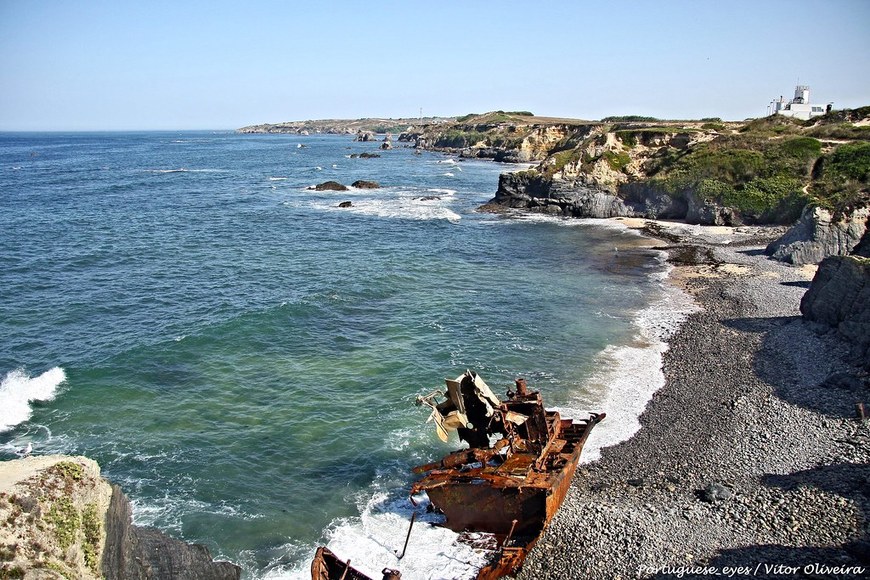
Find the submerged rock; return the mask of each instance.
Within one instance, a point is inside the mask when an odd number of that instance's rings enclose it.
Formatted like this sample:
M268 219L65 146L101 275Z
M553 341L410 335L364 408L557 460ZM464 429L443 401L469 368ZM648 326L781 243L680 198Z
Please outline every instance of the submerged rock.
M323 191L346 191L348 190L347 186L335 181L328 181L319 184L315 186L307 188L310 190Z
M374 181L361 180L357 180L351 184L353 188L364 189L377 189L381 187L379 183Z
M338 204L339 209L340 208L348 208L352 207L352 202L350 201L344 201Z

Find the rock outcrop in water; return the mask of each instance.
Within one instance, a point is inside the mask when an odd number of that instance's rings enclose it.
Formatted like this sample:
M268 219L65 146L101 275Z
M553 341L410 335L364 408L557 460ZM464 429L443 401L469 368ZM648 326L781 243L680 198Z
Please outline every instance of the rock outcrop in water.
M316 185L308 188L308 189L318 191L348 191L348 187L336 181L331 180Z
M156 529L132 525L129 501L120 489L101 478L98 463L85 457L39 456L0 463L0 578L62 578L122 580L146 580L193 579L238 580L241 570L231 563L213 561L206 546L188 544L171 538Z

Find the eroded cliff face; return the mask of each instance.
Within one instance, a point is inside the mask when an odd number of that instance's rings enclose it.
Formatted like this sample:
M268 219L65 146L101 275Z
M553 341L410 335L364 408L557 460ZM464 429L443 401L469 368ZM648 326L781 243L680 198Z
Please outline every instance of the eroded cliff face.
M715 138L715 131L687 130L680 128L650 131L603 124L587 126L582 134L576 133L553 144L556 149L534 169L501 175L498 191L490 204L574 217L604 218L609 217L637 217L669 219L684 219L691 223L723 225L740 225L739 216L690 190L669 193L649 183L650 171L656 159L668 155L674 155Z
M41 456L0 462L0 578L49 578L166 580L180 578L197 579L238 580L241 570L229 562L214 562L204 546L192 545L170 538L157 530L132 525L129 501L119 488L102 478L97 463L85 457Z
M829 256L844 256L856 251L861 252L859 245L868 231L867 226L870 215L870 208L860 208L847 215L835 219L831 212L822 208L809 206L803 211L800 220L784 235L767 246L766 253L775 259L797 265L814 264Z
M801 312L806 319L836 330L851 348L852 354L863 366L870 370L870 258L854 256L834 256L826 258L821 262L810 287L802 299L800 307Z

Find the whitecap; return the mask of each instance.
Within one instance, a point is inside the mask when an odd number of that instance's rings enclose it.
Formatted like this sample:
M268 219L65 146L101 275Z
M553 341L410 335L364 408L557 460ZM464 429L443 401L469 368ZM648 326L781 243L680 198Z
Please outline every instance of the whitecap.
M289 179L286 177L277 177L271 176L267 179L269 179L269 181L281 181Z
M67 379L64 370L59 367L55 367L36 377L31 377L22 369L17 369L7 373L0 383L0 432L8 430L17 425L28 420L32 414L31 402L53 400L57 393L57 387Z
M454 174L450 172L446 172L441 175L449 177L454 177Z

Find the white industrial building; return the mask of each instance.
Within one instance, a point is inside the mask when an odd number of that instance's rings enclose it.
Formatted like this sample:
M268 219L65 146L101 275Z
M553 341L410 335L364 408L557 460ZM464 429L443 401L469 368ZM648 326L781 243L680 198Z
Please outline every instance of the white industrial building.
M769 106L769 110L770 114L778 114L797 118L803 120L807 120L814 117L823 115L831 109L832 105L830 102L827 106L812 104L810 102L810 90L809 86L799 85L795 87L794 98L786 103L782 95L778 99L774 99Z

